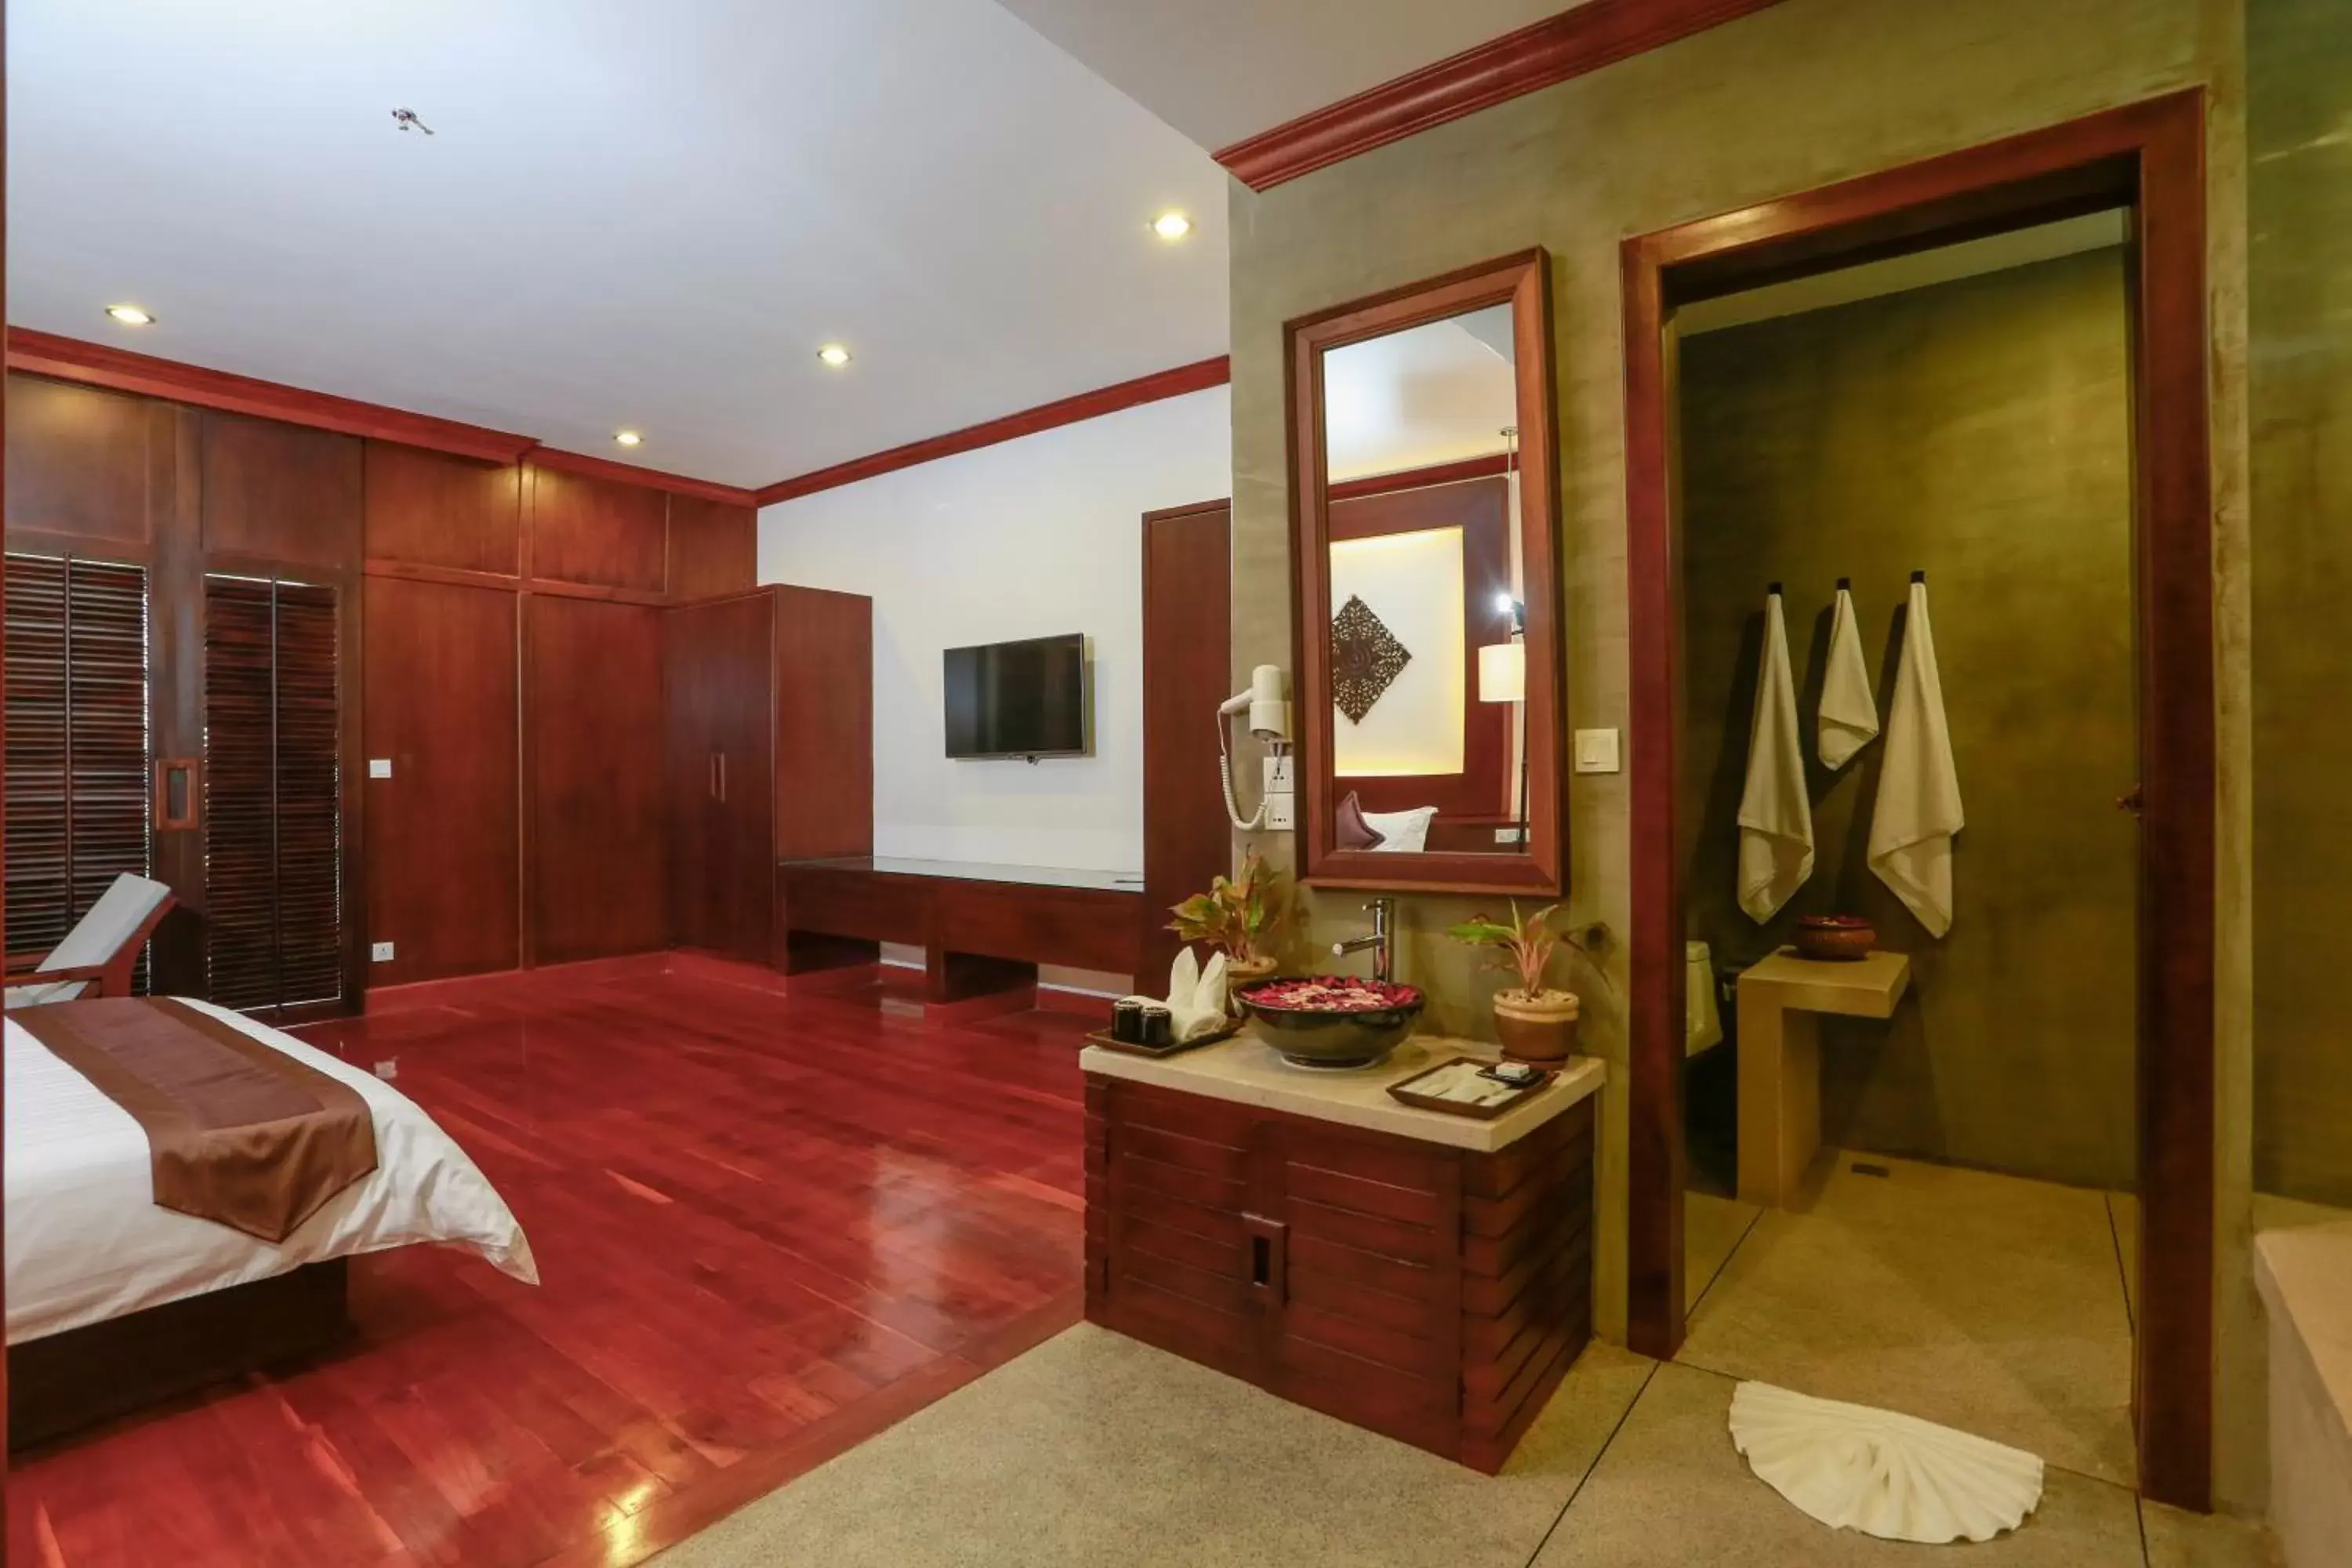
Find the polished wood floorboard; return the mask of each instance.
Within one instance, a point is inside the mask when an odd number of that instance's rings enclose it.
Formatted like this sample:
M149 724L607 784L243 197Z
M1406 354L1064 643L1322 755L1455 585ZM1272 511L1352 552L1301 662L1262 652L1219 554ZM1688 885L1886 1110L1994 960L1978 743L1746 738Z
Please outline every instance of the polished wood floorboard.
M469 1568L632 1564L1043 1339L1079 1316L1082 1181L1079 1015L1040 1010L950 1027L923 1022L912 976L856 995L789 998L702 967L614 978L538 971L427 1005L303 1031L358 1064L396 1063L396 1082L466 1147L509 1203L533 1244L544 1283L535 1291L459 1253L422 1247L354 1261L355 1342L299 1368L251 1379L26 1456L7 1479L8 1563L58 1568L466 1564Z

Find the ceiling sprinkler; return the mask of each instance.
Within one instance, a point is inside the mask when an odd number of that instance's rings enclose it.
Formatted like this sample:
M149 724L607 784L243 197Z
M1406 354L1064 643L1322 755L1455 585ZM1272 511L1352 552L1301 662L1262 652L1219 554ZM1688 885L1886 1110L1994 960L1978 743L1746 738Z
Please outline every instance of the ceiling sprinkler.
M433 130L420 120L415 110L405 108L395 108L390 111L398 130L402 132L419 131L429 136L434 134Z

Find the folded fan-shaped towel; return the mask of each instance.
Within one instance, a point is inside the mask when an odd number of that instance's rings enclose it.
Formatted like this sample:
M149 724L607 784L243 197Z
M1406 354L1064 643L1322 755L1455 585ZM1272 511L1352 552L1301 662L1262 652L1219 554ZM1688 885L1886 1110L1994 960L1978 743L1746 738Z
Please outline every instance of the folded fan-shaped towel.
M1734 1392L1729 1418L1730 1435L1756 1475L1801 1510L1824 1523L1890 1540L1924 1543L1981 1542L2018 1526L2038 1505L2043 1487L2043 1462L2031 1454L1915 1417L1861 1405L1814 1398L1763 1384L1741 1383Z

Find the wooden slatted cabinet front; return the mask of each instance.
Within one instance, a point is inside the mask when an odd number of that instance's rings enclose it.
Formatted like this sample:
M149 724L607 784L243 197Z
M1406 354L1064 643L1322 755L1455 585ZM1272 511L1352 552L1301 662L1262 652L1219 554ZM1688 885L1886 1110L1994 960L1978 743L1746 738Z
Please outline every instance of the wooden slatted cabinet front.
M1349 1422L1492 1473L1499 1469L1591 1333L1592 1103L1589 1099L1494 1154L1471 1152L1127 1080L1089 1075L1087 1105L1087 1302L1089 1320Z

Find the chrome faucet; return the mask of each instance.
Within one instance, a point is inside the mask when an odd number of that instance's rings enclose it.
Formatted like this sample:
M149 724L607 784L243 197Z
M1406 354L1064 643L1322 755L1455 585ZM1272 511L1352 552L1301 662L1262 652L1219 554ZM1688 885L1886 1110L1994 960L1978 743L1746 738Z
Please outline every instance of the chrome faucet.
M1394 899L1383 896L1371 900L1363 907L1372 914L1372 928L1370 934L1333 942L1331 952L1336 958L1368 949L1373 952L1373 979L1385 984L1392 980L1392 925Z

